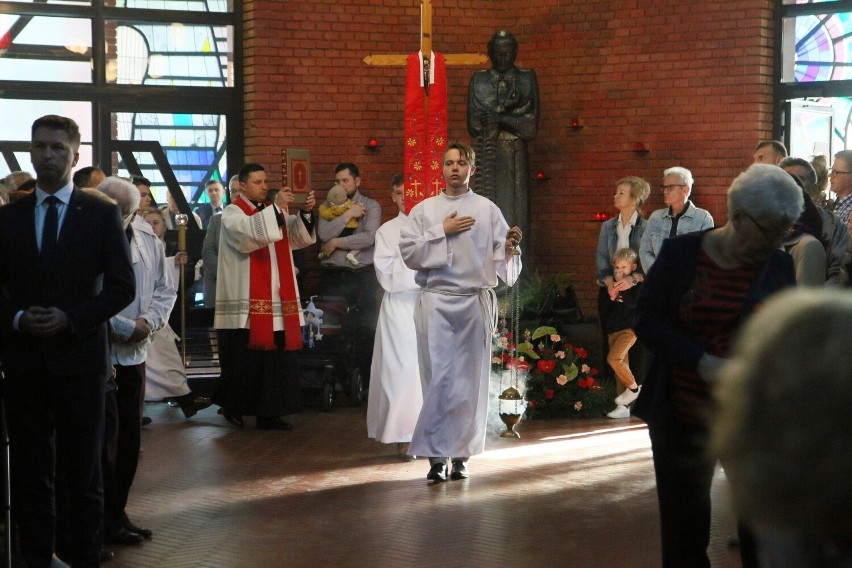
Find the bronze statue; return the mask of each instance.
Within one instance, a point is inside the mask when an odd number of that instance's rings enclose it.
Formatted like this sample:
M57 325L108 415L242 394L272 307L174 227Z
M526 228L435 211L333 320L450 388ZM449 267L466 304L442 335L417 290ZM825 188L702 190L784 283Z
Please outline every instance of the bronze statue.
M529 243L529 174L527 142L537 135L539 108L538 86L535 71L514 67L518 46L516 38L508 31L497 31L488 42L488 52L492 65L492 69L475 71L470 81L468 96L468 131L476 140L477 170L475 176L475 191L490 199L498 205L510 226L518 226Z

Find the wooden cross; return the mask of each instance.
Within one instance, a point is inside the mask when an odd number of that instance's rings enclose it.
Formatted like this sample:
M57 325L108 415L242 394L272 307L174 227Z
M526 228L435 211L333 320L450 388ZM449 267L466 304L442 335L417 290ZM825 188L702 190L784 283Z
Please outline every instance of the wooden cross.
M428 116L431 55L432 51L432 11L431 0L421 0L421 20L420 33L421 37L420 56L423 63L423 82L425 94L425 111ZM406 66L408 54L389 54L387 55L368 55L363 60L367 65L384 66ZM469 54L444 54L445 65L473 65L482 64L488 61L487 55L467 53Z

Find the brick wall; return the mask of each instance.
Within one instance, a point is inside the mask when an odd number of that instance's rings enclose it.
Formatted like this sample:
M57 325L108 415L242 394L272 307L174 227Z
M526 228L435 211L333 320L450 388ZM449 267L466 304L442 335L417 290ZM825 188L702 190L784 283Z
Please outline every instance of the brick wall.
M592 220L594 212L612 212L613 182L625 175L641 175L658 188L663 168L679 164L692 170L696 180L693 197L699 206L709 209L719 223L725 220L725 190L733 177L747 166L755 143L771 135L773 42L772 5L769 0L723 0L711 3L679 0L530 0L522 4L481 0L433 0L433 48L446 53L485 52L488 37L500 27L514 32L521 44L517 65L537 71L541 100L539 137L530 144L532 172L543 170L549 179L531 184L534 257L524 261L540 273L570 272L586 314L594 315L594 251L600 225ZM402 155L404 69L369 67L361 61L367 54L408 53L419 47L419 2L382 0L313 1L245 0L245 159L268 164L273 187L280 181L280 149L287 147L310 148L316 189L331 186L335 163L352 160L361 166L363 188L384 205L385 220L394 215L387 189L392 173L401 169ZM449 138L470 141L466 131L466 92L472 68L449 68ZM646 214L662 205L657 189L644 209ZM381 142L378 151L364 147L372 136ZM634 151L640 141L650 150L646 155ZM578 118L585 128L572 130L571 119Z

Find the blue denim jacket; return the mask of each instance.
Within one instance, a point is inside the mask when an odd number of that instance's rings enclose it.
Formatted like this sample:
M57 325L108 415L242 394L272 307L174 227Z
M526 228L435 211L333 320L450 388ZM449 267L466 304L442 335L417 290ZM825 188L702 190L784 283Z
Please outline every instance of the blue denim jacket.
M672 224L672 217L670 213L670 208L664 208L652 212L642 238L639 251L641 264L644 272L648 273L656 258L665 239L669 238ZM695 207L693 203L688 200L684 211L678 222L676 235L680 235L714 228L714 222L710 213L703 209Z
M618 235L617 232L617 224L619 221L619 214L614 217L604 222L601 227L596 252L596 264L597 270L596 277L599 285L603 286L603 280L608 276L613 276L612 263L612 257L616 251ZM648 223L641 215L637 215L637 218L629 236L629 246L638 252L644 231L645 231ZM638 267L639 272L642 272L641 267Z

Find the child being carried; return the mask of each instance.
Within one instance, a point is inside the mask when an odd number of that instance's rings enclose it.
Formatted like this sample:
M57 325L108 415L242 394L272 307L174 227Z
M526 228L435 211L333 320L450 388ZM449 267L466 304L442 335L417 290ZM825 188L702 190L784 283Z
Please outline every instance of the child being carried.
M350 207L352 203L348 197L344 188L336 183L329 191L325 201L319 205L319 213L323 218L330 221L346 212ZM340 236L347 236L353 233L358 224L358 218L352 218L347 223L344 230ZM354 266L360 264L351 251L346 256L347 261ZM321 260L326 257L321 251L317 258Z

